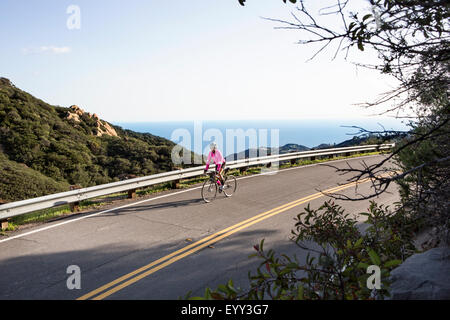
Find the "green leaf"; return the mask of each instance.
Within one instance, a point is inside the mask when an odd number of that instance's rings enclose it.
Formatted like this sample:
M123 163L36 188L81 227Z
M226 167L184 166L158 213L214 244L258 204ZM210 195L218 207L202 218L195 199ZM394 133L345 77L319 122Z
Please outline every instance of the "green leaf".
M226 286L222 284L219 284L217 290L218 290L224 293L228 293L228 290Z
M371 16L372 18L372 14L368 14L363 17L363 21L365 21L365 20L370 18Z
M203 297L190 297L189 300L207 300Z
M231 278L228 282L226 287L232 292L230 293L237 293L237 290L234 288L232 279Z
M362 236L361 238L358 239L354 246L354 247L358 247L362 244L363 240Z
M206 299L210 299L212 298L211 294L211 290L208 288L206 288L205 291L205 297Z
M373 264L379 266L381 262L379 257L376 253L376 252L369 248L368 251L369 256Z
M298 300L303 300L304 298L304 287L300 285L298 288L297 297Z
M402 261L397 259L398 260L391 260L385 263L384 266L384 267L388 268L391 267L396 266L402 263Z
M287 268L285 269L284 269L280 272L279 273L280 276L284 275L288 273L293 272L289 269Z
M367 270L367 268L370 266L366 263L360 262L357 266L357 268L359 268Z
M362 51L364 51L364 47L361 41L358 41L358 49Z

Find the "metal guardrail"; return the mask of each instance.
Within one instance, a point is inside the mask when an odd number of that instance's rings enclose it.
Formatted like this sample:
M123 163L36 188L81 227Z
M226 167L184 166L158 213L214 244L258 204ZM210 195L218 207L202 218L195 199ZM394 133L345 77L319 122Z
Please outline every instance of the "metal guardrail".
M64 192L0 205L0 221L24 214L44 209L77 202L102 196L146 187L157 184L203 175L203 166L173 171L106 184ZM386 144L382 145L372 145L315 150L282 154L277 154L268 156L244 159L227 162L227 167L233 168L239 168L262 165L274 162L280 162L289 160L313 157L336 155L345 153L371 151L390 149L394 147L394 144ZM210 168L214 168L213 164Z

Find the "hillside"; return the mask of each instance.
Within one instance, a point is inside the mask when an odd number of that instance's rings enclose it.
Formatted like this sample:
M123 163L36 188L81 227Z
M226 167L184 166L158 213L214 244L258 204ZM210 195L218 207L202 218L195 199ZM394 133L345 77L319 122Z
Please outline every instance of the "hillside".
M385 143L389 143L394 139L394 135L390 136L386 135L382 137L378 135L373 135L368 134L360 136L355 136L351 139L347 140L336 145L334 146L337 147L346 147L363 145L380 144Z
M100 119L97 115L88 113L76 106L68 108L50 105L15 87L8 79L0 78L0 200L13 201L68 190L69 185L77 184L86 187L121 180L127 175L141 176L172 170L171 151L174 143L166 139L149 134L138 133L112 125Z

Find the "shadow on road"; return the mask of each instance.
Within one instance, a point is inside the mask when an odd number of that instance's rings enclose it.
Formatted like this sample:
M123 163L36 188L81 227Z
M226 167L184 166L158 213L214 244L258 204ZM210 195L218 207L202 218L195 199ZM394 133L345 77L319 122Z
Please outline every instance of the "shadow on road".
M118 209L110 214L121 214L129 212L133 212L148 211L158 209L164 209L175 208L205 204L202 198L195 198L197 199L192 199L168 202L152 204L138 205L133 206L128 208ZM107 216L107 214L104 215Z
M3 276L0 280L0 300L17 299L75 299L105 284L154 261L189 245L189 242L177 240L166 243L154 243L146 245L138 245L113 243L87 249L76 250L69 248L57 252L47 253L40 252L44 244L28 242L31 240L24 240L29 246L36 247L35 253L8 257L0 257L0 271ZM247 257L254 252L253 245L259 243L261 239L275 235L278 231L264 228L238 233L202 249L166 267L111 296L112 299L177 299L184 296L190 291L195 295L203 295L206 286L214 288L232 278L237 286L248 287L248 271L255 273L257 267L261 263L260 259ZM81 282L82 290L68 290L66 284L69 275L66 271L69 265L78 265L81 270ZM285 253L293 250L300 256L304 255L289 241L267 242L267 247ZM193 243L201 239L193 239Z

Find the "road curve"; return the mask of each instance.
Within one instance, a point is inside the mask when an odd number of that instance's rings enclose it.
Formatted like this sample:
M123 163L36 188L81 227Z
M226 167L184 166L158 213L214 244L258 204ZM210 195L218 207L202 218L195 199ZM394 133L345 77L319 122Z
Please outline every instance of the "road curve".
M294 225L294 218L308 203L313 207L317 207L328 199L319 190L336 191L350 195L355 194L355 185L338 186L345 182L345 178L336 174L334 169L319 165L283 169L275 174L242 177L238 181L238 189L235 195L229 199L220 194L213 203L204 204L198 187L134 201L124 206L54 222L27 231L9 239L0 239L0 299L178 299L190 291L195 295L202 295L206 287L214 287L232 278L237 286L246 287L248 283L247 274L258 266L259 260L247 258L254 251L253 246L265 238L266 249L272 248L279 252L294 254L301 259L307 255L289 241L290 231ZM67 267L77 265L81 271L81 289L67 289ZM347 161L355 166L363 160L370 164L380 160L384 156L370 156L361 158L335 161L335 166L345 166ZM350 212L358 213L367 210L368 201L340 202ZM396 188L392 188L376 200L380 203L390 204L398 199ZM358 193L369 193L369 182L358 186Z

